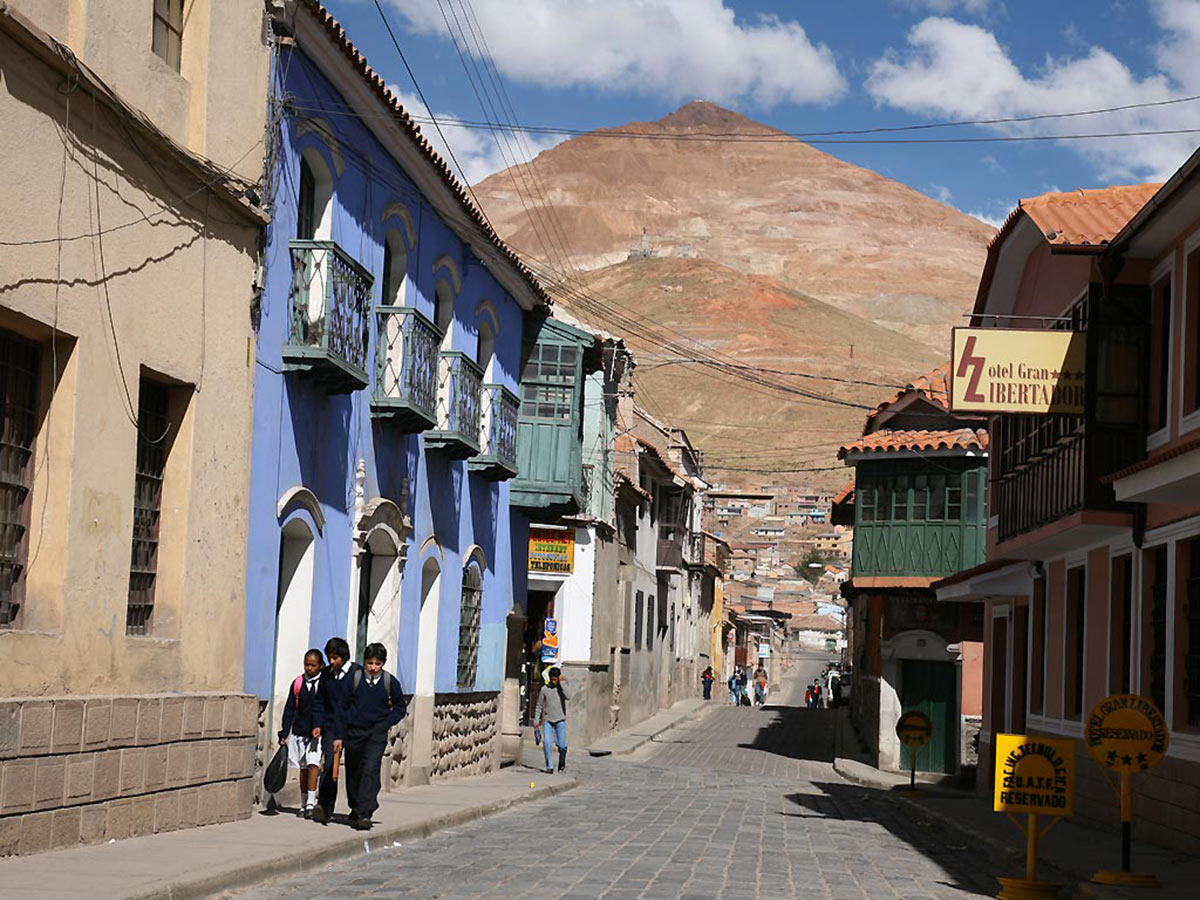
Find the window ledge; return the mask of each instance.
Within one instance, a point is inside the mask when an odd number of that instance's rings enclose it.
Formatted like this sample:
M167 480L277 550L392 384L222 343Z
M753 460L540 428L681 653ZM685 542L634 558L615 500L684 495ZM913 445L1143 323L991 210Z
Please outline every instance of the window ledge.
M61 630L51 630L27 628L18 627L0 628L0 639L10 636L22 635L33 637L53 637L55 638L63 636Z
M1170 434L1169 427L1165 426L1147 436L1146 445L1146 449L1149 451L1156 449L1164 445L1168 442Z
M1180 435L1194 431L1200 428L1200 408L1186 414L1180 419Z
M151 635L133 635L125 634L126 639L145 646L168 648L179 646L180 642L179 638L172 638L158 637Z

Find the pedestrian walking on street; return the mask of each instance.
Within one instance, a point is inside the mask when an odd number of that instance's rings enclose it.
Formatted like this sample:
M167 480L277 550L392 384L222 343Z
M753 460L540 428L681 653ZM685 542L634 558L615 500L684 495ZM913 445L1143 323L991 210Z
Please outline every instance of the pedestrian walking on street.
M387 650L381 643L371 643L364 649L364 666L352 675L348 702L344 718L340 720L335 733L335 744L340 742L345 752L346 788L350 811L350 825L360 830L369 830L372 826L372 816L378 808L378 796L381 785L381 767L389 730L404 718L406 705L398 679L383 669L387 659Z
M711 699L711 695L714 678L713 672L711 666L705 668L701 678L702 683L703 697L706 701Z
M805 697L805 704L807 708L813 708L814 704L814 696L813 685L809 685L806 690Z
M324 651L328 662L319 682L314 707L314 735L321 739L323 760L316 805L312 811L311 819L326 825L332 816L336 805L338 781L334 768L336 762L340 762L341 740L335 741L335 726L345 715L348 704L353 674L362 671L362 667L350 660L348 643L342 637L328 639Z
M547 775L554 772L551 744L553 740L558 749L558 771L562 772L566 769L567 747L566 708L570 695L559 668L553 666L549 671L549 686L540 690L534 717L535 728L542 728L542 739Z
M761 708L765 705L765 701L767 690L767 676L764 668L760 665L756 670L754 676L754 697L756 706Z
M738 675L736 667L731 673L727 683L729 696L730 704L736 706L740 702L739 698L738 683Z
M319 649L309 649L304 658L303 673L294 680L285 703L278 743L287 745L289 764L299 769L301 803L296 815L310 819L317 800L318 781L321 769L321 750L320 729L314 725L314 708L324 660Z

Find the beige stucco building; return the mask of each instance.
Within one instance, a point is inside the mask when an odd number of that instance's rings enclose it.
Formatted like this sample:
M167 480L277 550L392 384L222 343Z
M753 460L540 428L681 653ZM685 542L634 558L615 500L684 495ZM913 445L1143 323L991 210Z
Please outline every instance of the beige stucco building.
M261 5L237 0L8 0L0 5L0 146L8 189L0 195L0 407L5 439L0 455L0 699L0 791L0 856L232 818L249 813L258 708L243 693L244 581L254 356L250 351L262 216L250 186L262 173L269 54Z

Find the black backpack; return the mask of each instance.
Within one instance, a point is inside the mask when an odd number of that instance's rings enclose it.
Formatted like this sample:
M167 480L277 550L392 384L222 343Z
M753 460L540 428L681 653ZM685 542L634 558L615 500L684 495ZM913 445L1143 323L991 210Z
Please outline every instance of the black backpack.
M392 691L394 683L398 693L402 693L397 679L390 673L385 671L381 673L384 678L385 691L388 709L392 709L394 704ZM355 668L353 675L350 695L351 699L355 694L364 677L364 669L360 668Z

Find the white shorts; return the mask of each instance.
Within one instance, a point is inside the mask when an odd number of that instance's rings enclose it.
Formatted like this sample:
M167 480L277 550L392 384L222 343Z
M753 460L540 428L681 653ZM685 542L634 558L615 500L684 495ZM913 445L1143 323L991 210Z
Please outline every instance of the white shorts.
M291 734L287 738L289 765L296 768L302 768L308 766L321 766L321 739L311 737L307 737Z

